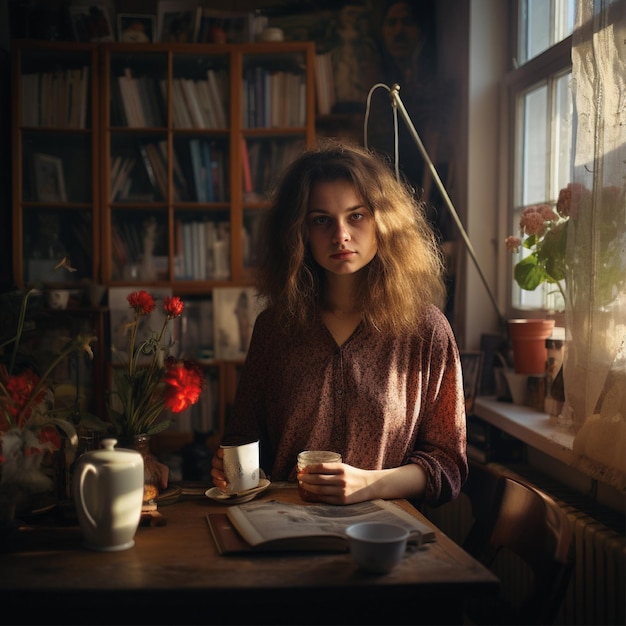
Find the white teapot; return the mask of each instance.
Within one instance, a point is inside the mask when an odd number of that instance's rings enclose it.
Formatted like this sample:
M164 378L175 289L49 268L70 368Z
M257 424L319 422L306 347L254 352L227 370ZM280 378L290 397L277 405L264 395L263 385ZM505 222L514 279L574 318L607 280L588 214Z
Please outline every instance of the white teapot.
M87 452L79 457L73 477L73 495L79 523L83 536L84 546L90 549L102 551L117 551L131 548L134 544L134 537L140 521L144 490L144 466L142 456L136 451L125 449L115 449L116 439L104 439L102 443L103 449Z

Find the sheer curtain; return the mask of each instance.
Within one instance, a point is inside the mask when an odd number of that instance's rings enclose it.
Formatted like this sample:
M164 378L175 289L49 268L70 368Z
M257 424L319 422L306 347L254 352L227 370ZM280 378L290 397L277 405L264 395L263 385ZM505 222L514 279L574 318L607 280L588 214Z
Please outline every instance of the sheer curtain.
M575 433L574 450L577 465L597 478L624 491L626 469L626 0L578 0L577 20L572 51L575 112L575 161L567 255L569 270L566 309L567 350L563 370L566 398L565 418L569 418Z

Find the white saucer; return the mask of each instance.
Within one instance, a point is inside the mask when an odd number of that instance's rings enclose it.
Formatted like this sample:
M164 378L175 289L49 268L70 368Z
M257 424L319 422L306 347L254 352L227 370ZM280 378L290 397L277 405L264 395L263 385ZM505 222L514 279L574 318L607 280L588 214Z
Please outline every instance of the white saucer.
M267 489L271 483L268 479L260 478L258 487L241 492L231 493L225 493L214 487L206 491L205 494L208 498L221 503L234 504L240 504L252 500L257 495Z

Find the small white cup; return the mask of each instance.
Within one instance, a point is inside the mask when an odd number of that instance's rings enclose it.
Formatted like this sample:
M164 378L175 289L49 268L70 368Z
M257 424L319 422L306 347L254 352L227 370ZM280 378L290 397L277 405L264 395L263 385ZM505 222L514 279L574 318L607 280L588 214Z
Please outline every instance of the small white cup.
M350 553L360 569L366 572L376 574L386 574L399 564L405 553L409 536L415 535L419 547L422 537L419 531L410 531L406 528L394 524L377 522L361 522L349 526L345 532L347 536Z
M228 483L225 493L237 493L249 490L258 486L260 477L259 446L259 440L251 442L237 445L220 445L224 452L223 462L224 466L224 473Z

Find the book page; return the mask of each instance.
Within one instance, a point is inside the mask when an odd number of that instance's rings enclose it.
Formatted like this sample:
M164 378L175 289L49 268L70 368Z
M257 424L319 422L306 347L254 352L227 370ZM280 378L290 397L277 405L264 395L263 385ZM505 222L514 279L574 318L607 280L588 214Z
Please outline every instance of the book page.
M280 502L275 500L257 501L230 507L227 512L229 518L245 540L254 547L270 541L276 542L282 539L333 536L345 538L345 529L353 523L371 521L393 523L409 529L416 529L422 532L424 541L431 541L435 539L435 534L433 529L391 502L377 500L342 506L325 504L313 505L300 505Z

